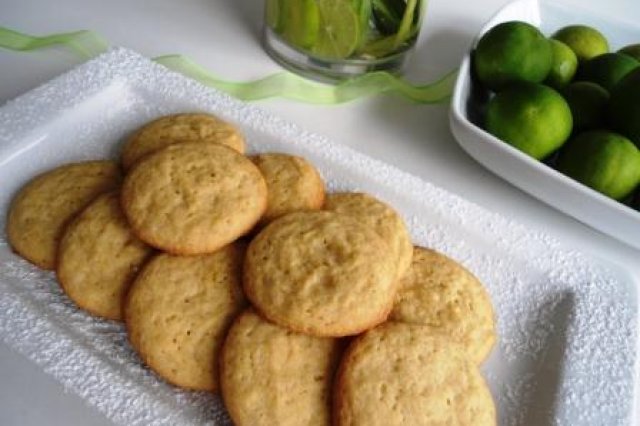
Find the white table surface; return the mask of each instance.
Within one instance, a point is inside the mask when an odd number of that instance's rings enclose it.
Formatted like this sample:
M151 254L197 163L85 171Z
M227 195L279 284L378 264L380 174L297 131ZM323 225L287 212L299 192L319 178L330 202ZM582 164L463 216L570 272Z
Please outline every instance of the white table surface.
M570 248L577 248L605 261L624 267L640 282L639 252L576 221L545 205L488 172L463 152L449 132L447 106L415 105L403 100L389 97L377 97L340 106L311 106L284 100L260 101L259 106L303 127L398 167L491 210L553 235ZM260 43L263 1L259 0L157 0L153 1L131 0L0 0L0 25L34 34L90 29L97 31L113 44L128 47L148 56L180 52L223 77L235 80L246 80L261 77L279 69L262 50ZM0 425L111 425L106 418L75 395L66 392L61 385L25 358L0 342ZM432 0L428 6L426 18L416 51L407 69L409 77L421 82L429 81L455 67L481 25L507 0ZM76 66L80 60L58 49L37 53L13 53L0 49L0 104ZM640 17L640 3L636 0L610 0L603 2L590 1L589 8L633 21ZM580 0L562 0L578 4Z

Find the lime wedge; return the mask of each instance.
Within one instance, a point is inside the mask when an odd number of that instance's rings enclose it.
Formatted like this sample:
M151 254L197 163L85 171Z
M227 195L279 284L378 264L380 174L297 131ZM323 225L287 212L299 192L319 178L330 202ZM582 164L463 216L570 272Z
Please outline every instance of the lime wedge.
M359 49L359 53L365 57L370 57L379 58L393 54L417 36L424 7L424 2L420 0L398 0L372 0L376 28L382 36L369 41Z
M414 21L414 13L416 12L418 4L418 0L408 0L398 31L396 35L396 48L403 44L407 40L411 37L412 31L412 25Z
M395 46L396 40L395 34L373 40L363 46L359 51L362 56L366 58L381 58L391 53L395 50Z
M280 10L279 14L280 18L279 20L283 27L281 33L284 39L289 43L303 49L309 49L315 44L319 35L320 23L320 18L319 9L316 0L280 0L279 4Z
M371 31L373 22L372 9L372 0L353 0L354 9L357 11L359 18L360 28L359 43L361 47L371 36Z
M311 51L318 56L335 59L343 59L349 57L355 50L358 46L360 41L360 29L359 16L352 3L341 0L316 0L320 17L320 28L316 41L311 48Z
M404 0L371 0L374 18L375 18L376 27L381 34L394 34L398 31L406 6Z
M391 35L375 39L365 44L358 52L365 57L380 58L384 57L397 51L398 49L398 38L396 34ZM417 35L418 27L414 26L411 31L407 36L408 39Z

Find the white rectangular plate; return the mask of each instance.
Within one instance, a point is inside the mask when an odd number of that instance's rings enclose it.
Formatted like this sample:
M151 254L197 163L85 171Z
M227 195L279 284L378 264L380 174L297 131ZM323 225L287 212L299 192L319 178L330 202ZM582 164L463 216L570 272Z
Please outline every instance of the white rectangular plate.
M496 401L501 424L623 424L631 419L636 353L637 299L633 281L627 272L562 247L556 240L485 210L392 167L340 146L166 69L128 50L116 49L36 89L0 108L0 225L4 231L5 214L14 193L36 174L66 162L117 157L122 140L135 128L162 114L199 110L214 113L238 125L245 134L251 152L278 151L302 155L319 167L331 190L365 190L389 202L405 216L416 244L432 247L460 261L480 278L491 294L497 315L498 343L483 369ZM0 337L117 423L129 425L166 424L228 424L221 401L204 393L181 391L164 383L142 365L128 345L122 325L95 319L77 309L60 290L52 273L40 271L12 253L3 234L0 244Z
M546 203L592 227L636 248L640 248L640 212L635 210L567 177L541 162L537 161L483 130L479 113L487 98L471 77L471 52L464 57L460 68L451 106L450 119L451 129L456 139L465 151L489 170ZM538 27L547 36L566 25L577 24L591 25L603 32L608 39L612 49L616 50L628 44L640 42L640 27L576 7L559 3L534 0L517 0L508 4L491 18L477 36L476 41L489 29L501 22L516 20L528 22Z

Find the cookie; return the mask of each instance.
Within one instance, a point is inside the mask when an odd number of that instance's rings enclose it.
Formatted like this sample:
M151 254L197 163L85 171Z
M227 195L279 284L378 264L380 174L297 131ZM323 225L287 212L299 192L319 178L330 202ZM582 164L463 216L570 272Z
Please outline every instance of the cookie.
M294 332L266 321L249 309L235 320L225 341L220 359L220 380L223 399L234 424L238 426L269 426L273 425L288 426L329 426L331 417L331 390L340 352L337 339L310 336Z
M388 246L375 231L350 216L328 211L290 213L272 222L253 239L249 247L244 269L244 286L246 295L266 318L280 325L300 332L321 336L343 336L357 334L385 320L392 307L397 287L395 276L395 258L391 256Z
M245 306L240 283L244 247L237 242L211 254L185 257L162 254L152 259L142 270L132 285L125 302L125 319L129 340L145 364L170 383L189 389L218 391L218 356L225 334L233 319Z
M379 426L412 425L438 425L483 426L496 424L495 406L490 392L475 363L467 357L463 350L446 336L436 333L423 326L400 323L387 323L369 331L352 342L342 359L337 375L334 393L334 421L337 426L356 425Z
M475 362L480 363L485 359L495 343L496 337L493 307L487 293L477 278L462 266L453 260L438 252L420 247L415 247L411 267L401 282L395 305L389 318L391 320L425 325L434 330L438 330L448 335L462 345Z
M255 155L252 159L264 176L268 187L268 207L260 223L265 224L285 214L297 211L312 210L317 210L322 207L325 197L325 189L324 182L317 170L304 158L292 155L276 153Z
M56 263L56 252L59 240L67 223L71 219L101 193L115 189L120 183L121 177L118 165L110 161L90 161L64 165L36 177L25 185L14 198L9 211L7 223L7 233L10 244L17 253L39 267L54 270Z
M125 177L121 197L124 212L135 234L150 245L174 254L188 255L212 252L230 243L249 231L259 220L267 207L267 189L265 181L257 167L248 159L229 148L219 144L194 142L186 142L168 146L144 158Z
M135 277L139 268L152 252L151 248L139 240L132 234L120 207L118 194L113 192L99 196L68 225L60 241L57 258L57 277L65 293L80 307L95 315L114 320L122 320L122 304L123 298L130 284Z
M362 223L366 224L378 233L383 239L389 243L396 259L397 271L397 278L402 277L411 264L413 246L406 226L401 216L389 205L368 194L362 193L334 193L327 196L325 208L329 210L352 215Z
M188 113L161 117L145 125L133 134L126 142L122 150L121 158L124 169L129 169L138 161L145 156L162 148L175 143L203 141L218 143L229 147L242 154L246 151L243 135L233 125L212 115L200 113Z

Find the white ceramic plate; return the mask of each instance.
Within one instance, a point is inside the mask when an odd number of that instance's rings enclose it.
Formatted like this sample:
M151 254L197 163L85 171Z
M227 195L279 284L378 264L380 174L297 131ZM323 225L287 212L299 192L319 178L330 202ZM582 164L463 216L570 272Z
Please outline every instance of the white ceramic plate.
M622 241L636 248L640 248L640 212L613 200L565 176L544 164L531 158L485 131L480 126L479 109L483 102L483 95L471 78L470 69L471 61L469 53L463 60L454 92L450 115L450 123L453 134L465 151L489 170L546 203L598 230ZM614 50L628 44L640 42L640 27L590 12L578 7L534 0L517 0L504 7L485 25L476 40L489 29L501 22L516 20L525 21L539 27L546 36L564 26L579 23L596 27L605 34Z
M5 212L14 193L37 173L67 162L101 158L116 158L123 139L138 126L158 116L174 112L203 111L214 113L237 124L245 133L251 152L275 150L301 154L317 165L332 190L362 190L372 193L396 206L408 222L415 243L432 247L462 262L485 283L497 311L498 344L483 369L497 404L501 425L564 424L581 425L629 423L633 404L636 351L637 299L633 280L626 271L565 249L552 238L491 213L401 171L331 142L161 67L132 52L118 48L34 90L0 108L0 227L4 229ZM203 393L181 391L166 384L141 365L129 347L121 324L95 319L77 309L60 290L52 273L40 271L11 252L3 234L0 238L0 338L32 360L117 423L126 425L229 424L219 399Z

